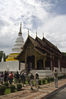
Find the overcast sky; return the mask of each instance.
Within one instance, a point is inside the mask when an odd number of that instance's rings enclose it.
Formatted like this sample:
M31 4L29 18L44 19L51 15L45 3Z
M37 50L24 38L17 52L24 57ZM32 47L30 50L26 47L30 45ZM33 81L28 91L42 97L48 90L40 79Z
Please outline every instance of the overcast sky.
M19 29L19 25L21 21L23 24L23 28L22 26L23 30L22 28L23 36L24 40L26 40L28 33L27 34L27 29L31 30L30 31L30 35L35 38L36 34L36 30L37 31L38 37L42 38L43 36L43 32L45 36L49 41L50 41L56 45L60 50L61 51L65 51L66 53L66 0L0 0L0 50L6 51L4 52L8 54L10 53L16 39L18 35Z

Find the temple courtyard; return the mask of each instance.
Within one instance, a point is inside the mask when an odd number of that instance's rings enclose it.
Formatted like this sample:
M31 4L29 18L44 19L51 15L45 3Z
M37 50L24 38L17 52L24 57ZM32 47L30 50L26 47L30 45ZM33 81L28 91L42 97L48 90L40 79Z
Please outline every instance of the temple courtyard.
M44 85L40 85L39 89L37 91L35 87L34 86L34 90L31 90L29 85L25 85L22 89L24 90L13 93L1 96L0 95L0 99L47 99L46 98L46 96L52 94L50 93L54 92L62 87L66 84L66 79L62 79L58 81L58 88L55 88L54 82L49 83ZM44 98L44 97L45 97L45 98Z

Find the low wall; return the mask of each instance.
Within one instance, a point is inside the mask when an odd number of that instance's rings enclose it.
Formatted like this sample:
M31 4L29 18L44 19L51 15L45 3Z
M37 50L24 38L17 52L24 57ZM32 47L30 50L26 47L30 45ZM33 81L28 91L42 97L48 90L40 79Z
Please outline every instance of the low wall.
M52 73L52 70L31 70L31 74L32 72L34 76L36 73L36 71L39 75L39 78L43 78L50 77L54 77L54 70ZM62 72L58 72L58 76L63 76L64 75L64 71Z
M61 69L62 73L66 75L66 68L63 68Z
M3 71L3 72L6 71L18 71L19 69L19 62L17 61L10 61L6 62L0 62L0 72Z
M0 72L9 71L14 71L12 72L21 71L25 69L25 64L24 63L20 63L20 71L19 68L19 61L9 61L7 62L0 62Z
M31 74L32 72L35 76L36 72L39 74L39 78L44 78L49 77L53 77L53 72L50 70L31 70Z

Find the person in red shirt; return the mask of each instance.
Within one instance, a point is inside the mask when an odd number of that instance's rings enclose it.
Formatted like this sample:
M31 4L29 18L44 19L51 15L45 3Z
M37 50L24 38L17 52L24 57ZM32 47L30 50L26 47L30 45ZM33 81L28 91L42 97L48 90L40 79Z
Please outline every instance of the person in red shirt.
M13 80L13 75L12 71L9 75L9 83L12 84Z

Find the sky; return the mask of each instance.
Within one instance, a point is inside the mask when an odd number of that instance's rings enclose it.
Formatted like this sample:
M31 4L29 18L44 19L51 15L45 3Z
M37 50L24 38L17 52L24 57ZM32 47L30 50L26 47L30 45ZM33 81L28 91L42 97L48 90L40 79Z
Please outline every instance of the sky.
M41 38L42 40L43 34L44 32L44 37L57 46L60 50L60 51L65 52L66 52L66 0L0 0L0 50L2 50L7 54L11 53L11 50L13 46L18 35L20 24L21 21L22 23L22 35L24 39L24 41L25 41L28 35L28 30L29 28L29 33L34 39L36 36L36 30L37 32L37 36Z

